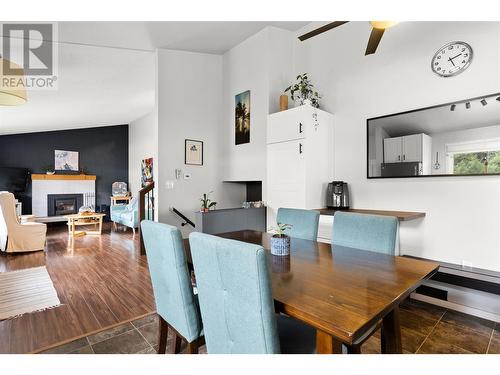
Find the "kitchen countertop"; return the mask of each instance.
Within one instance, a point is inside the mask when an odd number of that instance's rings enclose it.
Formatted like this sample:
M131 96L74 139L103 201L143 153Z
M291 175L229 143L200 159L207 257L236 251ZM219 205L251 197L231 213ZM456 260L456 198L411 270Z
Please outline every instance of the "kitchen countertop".
M392 216L396 217L400 221L408 221L416 219L425 217L427 215L423 212L418 212L396 211L382 210L360 209L336 209L322 208L318 210L321 215L328 215L333 216L337 211L341 211L357 213L387 216Z

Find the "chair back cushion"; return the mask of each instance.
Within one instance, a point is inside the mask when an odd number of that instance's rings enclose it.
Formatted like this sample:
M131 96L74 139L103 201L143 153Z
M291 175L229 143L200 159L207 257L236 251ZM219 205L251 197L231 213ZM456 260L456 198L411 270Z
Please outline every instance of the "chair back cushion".
M153 288L158 314L164 319L176 330L190 342L198 338L202 329L198 306L196 304L186 260L181 233L176 227L151 221L141 221L141 233L143 237Z
M396 217L387 216L360 214L340 211L335 213L333 223L332 244L387 254L394 255L398 246L398 229L399 225Z
M279 353L279 343L269 273L265 251L261 246L225 239L202 233L195 232L190 234L190 245L197 282L198 293L208 353Z
M292 228L288 229L286 232L289 236L309 240L316 241L317 239L319 218L319 212L310 210L283 208L279 208L277 215L277 223L283 223L292 225Z
M0 251L7 251L7 242L9 230L9 227L18 222L16 214L15 202L15 198L13 194L8 192L0 192Z

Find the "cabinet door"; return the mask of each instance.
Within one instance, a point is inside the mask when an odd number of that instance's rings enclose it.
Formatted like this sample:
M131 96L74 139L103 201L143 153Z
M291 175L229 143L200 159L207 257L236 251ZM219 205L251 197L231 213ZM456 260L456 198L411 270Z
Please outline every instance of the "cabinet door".
M422 162L422 134L411 135L402 137L403 139L403 154L402 158L404 162Z
M275 215L279 207L298 208L304 208L305 202L305 164L304 160L306 151L301 140L290 141L267 145L267 177L268 191L267 202L268 209L272 214L271 218L268 215L268 226L275 226Z
M392 138L384 138L384 163L394 163L402 161L402 137L396 137Z
M274 143L300 139L305 139L306 127L311 121L306 111L300 108L294 108L294 109L282 112L269 116L267 128L267 143Z

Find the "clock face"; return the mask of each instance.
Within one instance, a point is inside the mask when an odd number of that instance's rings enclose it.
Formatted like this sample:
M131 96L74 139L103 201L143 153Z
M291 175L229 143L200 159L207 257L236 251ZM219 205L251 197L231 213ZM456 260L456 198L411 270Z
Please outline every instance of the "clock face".
M451 42L440 48L432 58L431 65L433 72L442 77L448 77L456 75L464 71L470 64L472 60L473 52L471 46L464 42Z

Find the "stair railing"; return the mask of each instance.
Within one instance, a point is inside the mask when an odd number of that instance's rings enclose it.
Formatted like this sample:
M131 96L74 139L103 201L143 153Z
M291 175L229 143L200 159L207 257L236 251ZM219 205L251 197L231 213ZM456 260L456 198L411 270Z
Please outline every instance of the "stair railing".
M155 216L155 210L154 189L155 185L154 181L139 191L139 222L142 222L144 220L154 220ZM141 231L139 226L140 252L141 256L145 254L145 249Z

